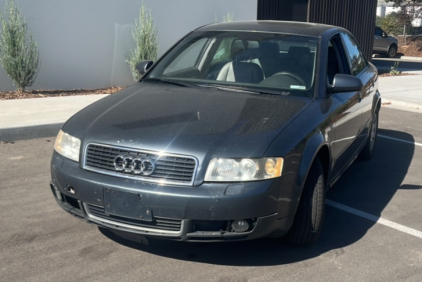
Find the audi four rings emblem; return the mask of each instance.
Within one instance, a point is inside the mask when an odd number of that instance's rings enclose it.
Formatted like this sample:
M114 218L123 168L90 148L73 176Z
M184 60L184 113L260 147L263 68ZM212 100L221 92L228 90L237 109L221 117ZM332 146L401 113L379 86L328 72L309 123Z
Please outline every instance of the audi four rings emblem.
M118 155L114 160L114 166L117 171L123 171L128 173L141 174L145 175L147 176L152 174L153 173L155 169L155 165L154 161L149 158L145 158L137 156L123 155Z

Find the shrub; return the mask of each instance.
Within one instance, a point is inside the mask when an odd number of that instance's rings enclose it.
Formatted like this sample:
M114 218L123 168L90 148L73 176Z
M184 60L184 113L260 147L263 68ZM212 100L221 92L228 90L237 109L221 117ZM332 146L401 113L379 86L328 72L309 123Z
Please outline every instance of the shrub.
M156 61L158 52L157 31L153 21L152 14L151 10L147 9L142 2L139 18L135 21L135 25L132 31L132 37L134 41L134 48L129 56L127 56L126 62L127 62L131 70L134 80L138 81L141 77L139 73L136 69L136 63L146 60Z
M234 20L234 16L233 12L229 12L225 15L223 15L223 22L232 22Z
M397 61L393 64L395 65L391 67L390 76L397 76L401 74L401 71L398 70L399 62Z
M411 21L407 15L403 13L399 12L393 12L383 17L385 18L377 18L377 25L379 25L383 30L389 34L396 35L402 35L404 32L404 26L406 26L406 34L410 33L412 28Z
M0 33L0 63L6 73L12 80L18 93L22 93L27 86L31 86L35 79L39 69L39 55L36 41L33 39L32 34L29 30L25 19L22 15L20 10L13 0L6 0L5 5L5 11L0 13L1 30Z
M222 22L230 22L234 21L234 13L229 11L224 15L223 16ZM215 22L218 22L218 18L216 13L215 16Z

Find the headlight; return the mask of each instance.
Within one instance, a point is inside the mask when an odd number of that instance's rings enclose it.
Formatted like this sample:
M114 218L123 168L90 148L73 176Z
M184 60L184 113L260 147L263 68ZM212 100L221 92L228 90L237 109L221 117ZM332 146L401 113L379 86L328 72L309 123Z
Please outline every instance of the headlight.
M272 158L250 159L227 159L219 158L217 159L212 159L207 169L205 177L205 181L216 182L235 182L261 180L280 177L282 173L283 162L283 158Z
M79 157L81 141L79 139L72 136L60 130L56 139L54 147L57 153L61 154L61 155L77 162L79 162Z

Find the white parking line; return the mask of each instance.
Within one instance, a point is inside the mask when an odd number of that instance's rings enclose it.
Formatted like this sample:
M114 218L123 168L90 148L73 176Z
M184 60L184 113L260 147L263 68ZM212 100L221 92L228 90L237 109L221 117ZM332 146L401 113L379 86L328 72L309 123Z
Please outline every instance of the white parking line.
M414 142L400 139L387 136L379 134L376 136L388 139L397 141L410 144L418 146L422 146L422 143Z
M352 208L336 202L327 199L326 204L339 209L353 214L364 218L400 231L419 238L422 239L422 232L396 223L382 218L377 216L372 215L368 213Z

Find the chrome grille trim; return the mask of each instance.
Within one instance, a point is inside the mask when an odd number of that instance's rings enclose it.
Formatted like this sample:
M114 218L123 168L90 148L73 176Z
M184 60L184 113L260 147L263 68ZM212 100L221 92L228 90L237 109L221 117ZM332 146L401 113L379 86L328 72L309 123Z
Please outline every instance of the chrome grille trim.
M99 143L89 142L84 148L82 156L82 168L86 170L95 172L107 175L119 177L129 179L138 180L160 184L171 184L183 186L193 186L198 166L198 161L195 157L191 156L181 155L162 152L158 152L146 150L124 147L109 145ZM157 163L157 172L150 176L134 175L126 174L90 166L87 163L88 146L92 146L90 145L112 149L121 150L131 152L151 155L158 156L158 162L160 162L160 158L164 157L183 158L188 159L194 162L194 165L190 181L174 180L167 180L163 178L158 178L162 175L164 175L163 170L168 164L162 162L167 160L161 160L161 163ZM178 168L176 168L174 173L176 176ZM173 163L179 163L176 159ZM187 166L190 164L185 164L182 166ZM171 162L170 160L166 162Z
M90 206L83 202L84 208L89 219L94 222L109 224L120 227L128 229L130 229L138 231L143 231L153 233L157 233L174 234L176 235L181 233L183 229L184 222L183 220L181 221L180 230L176 231L166 230L165 229L153 228L144 227L133 225L123 223L111 220L96 216L90 213L89 207Z

